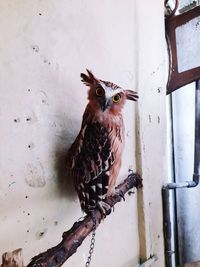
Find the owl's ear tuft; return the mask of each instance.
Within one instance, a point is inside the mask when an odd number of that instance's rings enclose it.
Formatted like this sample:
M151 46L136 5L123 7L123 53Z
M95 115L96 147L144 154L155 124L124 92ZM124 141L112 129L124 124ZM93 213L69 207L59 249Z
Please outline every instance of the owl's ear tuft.
M130 90L125 90L125 93L126 97L128 100L137 101L139 97L137 93L137 92Z
M82 78L81 80L86 86L90 86L94 84L97 80L96 78L92 73L92 72L87 69L86 69L88 74L89 75L87 75L83 73L80 74L81 78Z

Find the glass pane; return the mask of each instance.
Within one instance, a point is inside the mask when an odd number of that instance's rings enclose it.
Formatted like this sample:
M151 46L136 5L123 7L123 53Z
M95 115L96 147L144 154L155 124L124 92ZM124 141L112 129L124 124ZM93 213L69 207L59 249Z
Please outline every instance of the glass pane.
M178 72L180 73L187 70L195 68L200 66L200 16L193 19L185 24L181 26L176 28L176 44L177 54L178 68Z
M188 11L190 9L193 7L198 5L198 0L194 1L195 0L182 0L180 1L179 2L179 9L180 11L183 10L183 12L186 6Z
M181 0L180 2L179 0L178 8L176 12L176 15L183 13L191 9L200 4L200 0ZM176 2L176 0L168 0L168 2L167 2L171 9L173 10L175 6Z

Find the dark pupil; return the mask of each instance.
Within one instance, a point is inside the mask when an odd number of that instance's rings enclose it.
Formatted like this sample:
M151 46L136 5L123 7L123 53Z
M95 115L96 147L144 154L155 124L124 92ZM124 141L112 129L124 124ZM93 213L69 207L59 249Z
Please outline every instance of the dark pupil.
M117 101L119 101L120 97L121 96L117 95L115 97L114 95L114 100Z
M102 96L103 94L103 90L100 88L99 87L96 91L98 96Z

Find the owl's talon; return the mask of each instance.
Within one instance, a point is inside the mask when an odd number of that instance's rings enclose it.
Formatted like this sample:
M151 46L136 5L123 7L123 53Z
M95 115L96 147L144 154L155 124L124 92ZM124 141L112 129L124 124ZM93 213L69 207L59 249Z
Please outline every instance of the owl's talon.
M135 194L135 191L133 189L131 192L131 189L128 193L129 197L130 196L133 194Z
M115 193L117 194L125 201L124 193L120 190L117 188L115 188Z
M123 200L124 202L125 200L124 194L120 189L119 194L119 195Z
M128 169L129 175L130 175L134 173L132 169L130 168Z
M98 207L103 217L104 218L111 213L112 210L110 205L103 201L99 201L101 202L98 202Z

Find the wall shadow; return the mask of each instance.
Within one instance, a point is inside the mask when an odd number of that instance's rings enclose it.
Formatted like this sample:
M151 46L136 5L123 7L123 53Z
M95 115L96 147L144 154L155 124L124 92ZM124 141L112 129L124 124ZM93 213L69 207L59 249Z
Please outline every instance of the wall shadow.
M54 156L55 156L54 163L54 170L56 175L56 179L60 197L65 197L69 199L70 201L74 200L77 196L77 194L74 187L73 180L70 176L67 169L67 156L68 150L70 147L73 141L73 137L71 138L69 137L69 133L66 131L62 131L56 144L55 143Z

